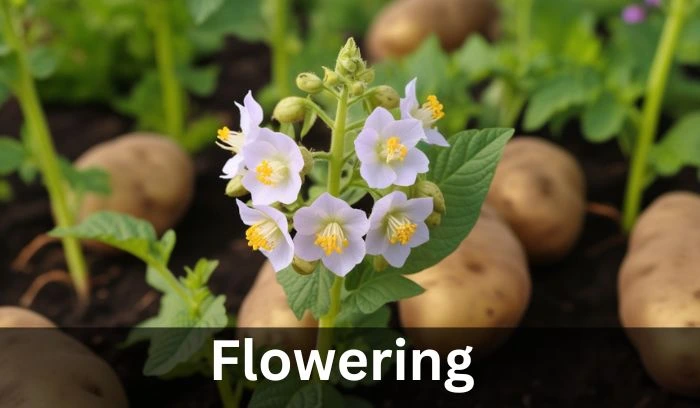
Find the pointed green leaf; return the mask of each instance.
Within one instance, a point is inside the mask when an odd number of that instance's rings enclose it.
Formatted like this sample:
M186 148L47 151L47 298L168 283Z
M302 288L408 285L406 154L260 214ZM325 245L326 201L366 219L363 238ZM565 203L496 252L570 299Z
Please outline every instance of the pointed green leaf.
M199 25L203 23L210 17L220 9L224 3L224 0L187 0L187 5L191 15L195 23Z
M395 273L375 272L372 277L362 283L344 299L342 310L358 310L364 314L370 314L376 311L385 304L407 298L419 295L424 291L419 285L399 274Z
M29 56L30 68L34 77L39 80L48 78L54 73L58 65L58 57L54 51L45 47L38 47L30 50Z
M22 144L18 141L9 137L0 137L0 175L7 175L18 170L26 158L27 154Z
M619 134L623 128L626 116L625 111L625 106L616 101L612 93L604 92L597 101L587 107L583 114L582 123L583 132L588 141L596 143L606 142Z
M72 190L78 194L87 193L93 193L105 196L111 194L110 177L106 171L96 168L82 169L78 169L68 160L61 158L59 162L64 179L68 182Z
M650 159L652 165L657 174L664 176L671 176L676 174L685 166L691 166L700 168L700 112L696 112L686 116L675 124L661 139L659 143L652 148Z
M305 276L299 274L290 266L277 273L277 280L282 286L287 296L287 300L292 310L300 321L306 310L310 310L315 318L319 318L327 312L330 304L330 297L329 290L332 285L334 278L333 274L321 265L315 272L309 275Z
M315 123L318 117L317 113L312 109L306 109L305 115L302 128L300 134L300 139L303 139L308 133L311 129Z

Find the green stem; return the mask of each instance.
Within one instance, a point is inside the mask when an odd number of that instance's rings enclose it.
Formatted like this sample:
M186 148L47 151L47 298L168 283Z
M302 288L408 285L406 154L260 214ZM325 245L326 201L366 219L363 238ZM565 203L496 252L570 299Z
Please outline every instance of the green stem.
M288 76L289 58L287 42L288 30L289 0L274 0L274 13L271 37L272 59L272 80L279 98L290 94Z
M18 76L15 86L15 91L29 130L31 149L40 168L43 180L49 195L51 207L57 227L71 227L74 223L74 218L66 197L65 186L57 156L45 115L40 102L30 67L26 45L13 18L10 0L0 0L0 12L4 31L5 41L15 50L18 64ZM79 241L75 238L61 238L69 271L82 307L89 303L89 284L86 264Z
M531 20L533 0L518 0L516 23L517 37L518 47L520 51L520 62L521 71L524 71L527 66L529 57L530 36L531 30Z
M630 231L636 221L640 211L643 192L645 186L648 167L648 159L655 137L660 117L663 98L675 51L686 16L686 8L687 0L672 0L669 12L650 72L645 97L641 123L638 136L633 152L624 203L622 224L625 231Z
M234 391L230 373L223 369L222 374L222 380L216 381L217 388L223 408L239 408L243 390L243 381L236 382L236 387ZM206 356L211 369L214 365L214 360L212 347L207 347L208 351Z
M164 265L160 262L156 261L148 262L148 264L161 276L171 288L184 302L188 304L193 313L198 313L198 303L192 299L172 272Z
M343 85L339 99L336 112L335 123L332 134L330 153L328 177L328 192L332 195L337 197L340 193L341 174L344 162L344 150L348 108L349 90L347 85ZM336 276L330 291L330 304L328 312L319 319L319 331L317 341L317 348L324 357L332 345L333 339L333 335L332 328L334 327L336 318L340 310L340 301L344 278Z
M147 3L154 36L154 48L162 95L162 104L165 122L165 129L171 137L181 142L184 132L184 118L185 114L184 101L184 92L177 76L173 45L173 37L167 3L163 0L152 0Z

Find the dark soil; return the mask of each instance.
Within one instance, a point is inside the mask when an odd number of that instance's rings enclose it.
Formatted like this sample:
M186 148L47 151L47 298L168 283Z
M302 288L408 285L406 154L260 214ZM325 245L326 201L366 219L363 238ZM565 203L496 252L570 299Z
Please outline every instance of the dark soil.
M478 386L466 396L451 398L438 393L443 384L417 387L399 396L390 397L395 387L389 383L353 391L384 407L402 406L543 407L583 406L588 407L692 407L700 404L666 394L646 376L635 352L618 326L616 285L617 273L627 245L616 221L599 213L600 204L620 209L628 165L615 144L593 145L585 143L574 129L558 141L581 161L587 177L589 202L595 203L586 220L585 231L573 253L563 262L543 268L533 268L533 300L522 325L544 329L521 330L474 374ZM242 238L243 230L232 200L222 195L225 185L217 176L228 154L213 146L196 155L197 191L192 207L176 229L179 239L173 260L174 271L195 263L198 258L205 257L222 261L212 280L213 292L227 294L227 308L232 312L237 311L264 258L250 251ZM50 283L39 293L31 307L63 326L130 327L157 312L157 296L145 283L142 263L125 255L109 257L88 254L93 284L91 306L84 316L74 317L74 296L70 288L61 283ZM24 270L13 270L10 263L23 247L53 226L46 194L39 184L25 186L13 177L17 199L0 207L0 304L15 305L34 279L48 271L65 268L60 245L49 244L38 253ZM168 385L168 393L161 393L165 382L139 376L146 349L110 350L103 354L122 376L133 406L217 407L216 389L207 378L182 379ZM267 82L268 58L265 47L232 42L217 60L222 69L219 89L213 97L196 101L202 111L220 113L232 125L239 120L232 101L241 100L248 89L258 90ZM102 106L47 106L48 115L58 151L72 160L91 146L129 131L133 123ZM678 189L700 191L695 173L688 171L673 179L658 181L647 194L648 201L664 192ZM0 110L0 134L17 135L22 118L16 103L9 103ZM92 338L89 345L101 351L101 339Z

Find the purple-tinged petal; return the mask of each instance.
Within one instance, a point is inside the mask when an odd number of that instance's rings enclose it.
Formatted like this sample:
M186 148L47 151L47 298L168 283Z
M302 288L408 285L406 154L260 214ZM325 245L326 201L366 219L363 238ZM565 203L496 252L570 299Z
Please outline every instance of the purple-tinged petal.
M296 211L293 219L294 227L299 234L314 235L321 229L322 223L322 218L318 216L318 212L309 207L305 207Z
M241 219L245 224L250 226L264 219L265 215L261 212L255 209L250 208L244 203L240 200L236 199L236 202L239 210L239 214Z
M643 22L646 18L646 11L644 7L640 5L635 4L626 7L622 13L622 18L626 23L631 24L637 24Z
M399 268L403 266L410 253L410 248L405 245L389 245L387 249L383 254L383 255L386 260L392 267Z
M393 115L386 109L381 107L377 107L369 116L365 122L364 129L373 129L379 133L382 133L382 131L386 126L395 121Z
M403 210L407 217L411 219L415 223L420 221L424 221L433 211L433 198L428 197L424 198L417 198L409 200L403 207Z
M413 78L406 86L405 89L405 98L400 98L400 103L401 119L407 119L412 117L411 112L414 109L419 105L416 94L416 86L417 78Z
M376 130L368 128L364 128L358 135L354 143L357 156L362 162L369 161L378 161L377 148L379 141L379 134Z
M224 174L219 177L225 179L231 179L235 177L240 174L240 173L244 168L244 164L243 155L239 154L227 160L222 170Z
M314 244L316 239L315 235L302 234L298 233L293 239L295 251L296 255L302 259L308 261L314 261L320 259L324 256L324 251L318 246Z
M321 258L323 263L330 271L339 276L343 277L349 273L355 266L361 262L365 254L365 248L364 241L360 240L349 240L348 245L341 254L335 252L330 255L326 256L325 255Z
M435 145L443 147L449 147L449 144L445 138L437 129L433 128L427 128L423 131L425 131L426 142Z
M408 152L404 160L400 166L396 166L394 169L396 173L396 179L393 184L400 186L409 186L414 184L418 174L426 173L429 169L429 161L426 155L421 151L417 149L410 149Z
M296 201L299 195L302 184L301 176L297 173L291 173L285 181L273 187L277 193L278 197L276 200L284 204L290 204Z
M346 206L348 207L342 210L338 214L344 223L343 228L347 234L359 239L366 234L370 225L366 214L364 211Z
M262 123L263 117L263 111L261 105L254 99L252 95L252 91L249 90L244 99L244 105L249 115L252 125L258 126Z
M382 254L388 249L389 243L385 235L385 230L378 228L376 229L372 229L367 233L366 242L366 250L368 254L373 255L378 255Z
M385 188L391 185L395 180L397 176L395 171L391 167L384 163L378 161L374 163L370 162L362 162L360 168L360 173L363 178L371 188Z
M385 127L382 135L387 138L394 136L398 136L401 140L401 143L408 148L413 148L424 136L424 132L422 126L422 122L416 119L405 119L392 122Z
M416 230L410 241L408 245L411 249L421 245L425 243L429 240L429 230L427 226L424 222L416 222Z
M374 203L369 219L370 223L370 232L382 226L383 220L386 215L392 207L392 196L395 192L381 198Z
M285 241L280 243L271 251L261 250L262 253L268 258L274 269L277 272L289 266L292 262L294 254L294 250L292 245L285 239Z

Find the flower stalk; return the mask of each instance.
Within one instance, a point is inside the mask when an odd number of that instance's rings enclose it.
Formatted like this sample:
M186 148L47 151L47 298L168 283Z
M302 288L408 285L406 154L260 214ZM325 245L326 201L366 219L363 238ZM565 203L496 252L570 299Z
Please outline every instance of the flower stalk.
M272 80L278 96L281 97L290 94L290 90L288 74L289 60L289 54L287 42L288 30L288 20L290 4L288 0L274 0L274 12L271 37L272 37Z
M185 100L185 94L176 73L173 45L173 35L169 17L168 4L163 0L154 0L147 3L147 8L154 37L154 48L158 73L161 87L162 99L162 105L165 123L165 130L170 136L181 142L184 132Z
M74 215L68 204L65 188L66 184L63 178L47 122L31 72L27 47L20 26L15 18L10 0L0 0L0 16L3 28L3 34L7 43L15 51L18 67L17 77L13 89L21 108L29 131L32 154L35 155L45 185L49 195L52 212L58 227L71 227L74 223ZM66 238L62 239L68 270L76 290L81 307L86 306L89 301L89 284L86 264L80 243L76 238Z
M687 0L672 0L667 18L651 69L647 85L645 99L639 132L633 151L624 202L622 225L625 231L629 232L635 223L640 211L643 192L648 178L648 160L658 127L663 99L674 55L685 20L687 12Z

